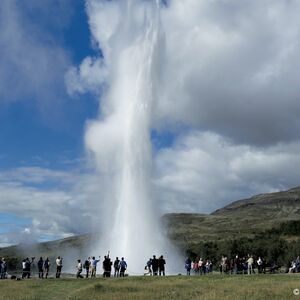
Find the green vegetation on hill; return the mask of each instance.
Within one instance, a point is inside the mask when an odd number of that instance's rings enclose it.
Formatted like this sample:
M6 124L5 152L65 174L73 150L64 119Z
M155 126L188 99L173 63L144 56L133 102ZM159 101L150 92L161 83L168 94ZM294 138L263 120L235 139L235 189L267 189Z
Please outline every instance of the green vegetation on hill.
M222 255L232 256L236 254L243 255L250 253L263 256L270 261L276 261L282 265L286 263L300 254L300 188L295 188L287 191L282 192L258 195L247 199L234 202L216 211L209 215L191 214L169 214L164 216L164 221L168 236L181 249L185 251L192 256L201 256L212 259L216 264Z

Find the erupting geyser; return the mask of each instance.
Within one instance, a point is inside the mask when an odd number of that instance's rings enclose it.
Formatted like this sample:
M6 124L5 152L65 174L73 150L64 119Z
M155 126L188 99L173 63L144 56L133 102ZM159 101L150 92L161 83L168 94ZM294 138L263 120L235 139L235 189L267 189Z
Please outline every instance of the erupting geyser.
M129 0L127 1L101 1L97 5L103 5L103 10L108 9L115 18L106 21L112 23L104 36L100 27L98 40L104 56L104 63L108 71L108 88L101 102L101 117L96 121L89 123L86 134L86 146L95 156L98 168L107 188L103 213L101 217L106 225L101 229L105 237L101 237L101 251L110 250L112 258L124 256L128 263L130 273L141 273L147 259L154 254L158 255L163 254L167 256L167 264L170 260L171 252L168 243L161 233L159 222L160 217L155 207L151 193L152 154L150 137L153 102L159 98L159 85L160 60L162 56L164 41L164 36L161 30L160 17L160 1L151 1Z

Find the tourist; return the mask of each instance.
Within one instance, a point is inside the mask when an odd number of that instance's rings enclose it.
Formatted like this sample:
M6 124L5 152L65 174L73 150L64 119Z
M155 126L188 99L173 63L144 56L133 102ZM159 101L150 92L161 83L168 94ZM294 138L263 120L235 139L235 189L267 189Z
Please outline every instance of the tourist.
M212 273L213 271L213 264L211 260L209 260L209 273Z
M50 262L48 256L44 262L44 269L45 277L47 280L48 276L50 267Z
M212 264L210 260L206 260L205 267L205 274L209 274L210 273L212 268Z
M144 276L150 276L153 274L151 274L148 266L146 265L144 268Z
M124 257L122 257L120 263L119 262L120 268L120 277L124 277L125 276L125 272L127 268L127 264L125 260L124 261Z
M105 256L104 255L103 268L104 272L103 273L103 277L110 277L111 275L111 271L112 263L110 257L109 259L109 255Z
M298 274L300 271L300 257L298 256L295 261L296 267L296 269L295 269Z
M23 259L22 262L22 278L23 280L26 276L26 259Z
M194 270L194 274L197 275L199 275L199 270L198 259L196 259L196 260L192 262L192 269Z
M152 275L152 258L149 258L149 259L146 264L148 268L150 275Z
M91 262L91 268L92 266L91 274L91 278L94 277L96 277L97 264L100 260L100 256L99 255L99 259L95 259L95 258L93 255Z
M204 262L203 264L203 260L200 256L200 258L197 265L198 265L198 273L201 275L203 275L204 269L203 268Z
M291 267L290 265L288 272L291 273L295 273L296 271L296 261L292 261L291 263Z
M114 262L114 266L113 264L114 268L114 277L119 277L120 273L119 275L120 271L120 261L117 256Z
M155 255L153 255L152 264L153 275L156 276L158 275L158 260Z
M160 277L161 275L165 276L165 266L166 262L164 258L163 259L163 255L162 254L158 260L158 264L159 274Z
M237 274L239 270L240 260L238 255L236 255L233 261L233 274Z
M247 261L248 267L248 275L249 275L253 274L253 265L254 261L252 255L250 256L249 257Z
M187 272L187 276L190 276L191 266L191 260L188 256L187 259L185 261L185 268Z
M246 274L248 270L248 266L247 264L246 257L242 257L240 261L240 263L242 274Z
M22 278L28 278L29 280L31 273L31 264L33 263L34 259L34 257L32 257L31 263L30 260L28 257L24 260L23 259L22 265L23 271Z
M44 278L44 271L43 273L44 262L42 257L41 256L38 262L38 272L39 278Z
M220 273L222 274L226 274L227 272L227 258L226 256L222 256L220 266Z
M81 275L83 268L83 266L80 259L79 260L78 258L77 263L76 270L77 268L76 278L83 278L83 276Z
M56 260L56 278L60 278L62 269L62 265L63 257L62 259L59 255Z
M7 271L7 265L5 259L6 258L2 258L1 260L0 258L0 279L6 279Z
M263 261L260 256L257 261L258 273L261 274L262 273L262 269Z
M86 278L90 277L89 276L90 269L91 263L91 259L89 256L87 260L85 260L84 267L86 271Z

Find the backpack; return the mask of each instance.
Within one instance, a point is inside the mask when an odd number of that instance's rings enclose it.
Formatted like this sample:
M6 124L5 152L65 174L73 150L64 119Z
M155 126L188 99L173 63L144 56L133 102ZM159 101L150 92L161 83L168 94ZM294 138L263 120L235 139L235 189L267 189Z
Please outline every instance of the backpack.
M87 259L84 264L84 268L87 268L85 269L89 268L90 264L90 263Z
M43 262L44 261L40 260L38 262L38 268L41 268L39 269L43 268Z
M49 268L49 262L50 261L46 260L44 262L44 268Z

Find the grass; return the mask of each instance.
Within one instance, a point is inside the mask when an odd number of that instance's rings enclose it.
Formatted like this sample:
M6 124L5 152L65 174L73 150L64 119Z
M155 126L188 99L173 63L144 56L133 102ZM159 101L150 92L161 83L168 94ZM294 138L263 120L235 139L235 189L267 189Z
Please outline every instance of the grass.
M279 299L300 298L300 296L293 296L293 290L297 288L300 289L300 275L296 274L288 275L283 275L223 276L218 275L195 277L178 276L160 277L136 277L103 279L103 278L78 280L74 279L55 279L41 280L35 279L18 281L8 280L4 280L0 281L0 299L20 299L24 300L43 299L48 300L53 299L58 300L71 299L69 300L92 299L122 299L126 300L143 299L175 299L179 300L189 299L256 299Z

